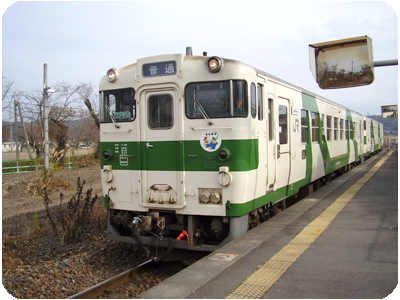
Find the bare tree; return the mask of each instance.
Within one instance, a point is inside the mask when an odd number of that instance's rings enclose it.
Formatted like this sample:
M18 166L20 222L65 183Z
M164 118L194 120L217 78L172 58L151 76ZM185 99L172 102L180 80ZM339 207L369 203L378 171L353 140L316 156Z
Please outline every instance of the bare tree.
M84 102L88 110L91 117L92 117L93 123L96 126L97 130L90 130L91 137L95 144L97 145L95 153L95 157L99 159L100 151L100 139L99 134L100 124L99 117L98 102L93 99L97 99L97 95L95 95L94 89L92 85L91 90L91 92L81 96L86 96ZM87 91L89 92L89 88Z
M15 95L16 97L17 92L11 89L14 83L8 80L6 77L2 76L2 111L9 109L12 105L12 102Z
M43 153L43 146L44 142L43 137L43 118L44 102L43 95L41 91L35 91L31 92L26 92L22 93L22 99L20 102L23 110L24 116L28 124L27 129L28 137L30 145L34 148L37 158L42 157ZM51 131L49 127L49 135Z
M336 73L337 73L338 67L338 63L335 64L331 66L332 74L332 78L334 81L335 77Z
M63 153L67 149L67 145L69 141L69 124L75 120L79 123L82 118L86 118L83 114L83 100L89 97L93 99L93 93L94 89L92 84L80 83L76 85L72 85L64 82L51 86L56 91L49 96L49 139L54 142L54 147L57 153ZM24 93L23 97L25 101L21 101L26 112L26 118L31 123L28 126L28 134L30 143L35 150L37 157L41 157L43 152L43 113L44 107L43 94L40 90L29 93ZM61 165L63 162L63 157L57 158Z

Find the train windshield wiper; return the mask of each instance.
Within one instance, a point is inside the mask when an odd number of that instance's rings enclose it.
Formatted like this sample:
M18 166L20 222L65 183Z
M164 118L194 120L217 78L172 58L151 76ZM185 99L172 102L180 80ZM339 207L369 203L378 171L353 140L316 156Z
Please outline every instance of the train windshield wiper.
M113 116L112 115L110 110L108 106L106 106L106 108L107 112L111 119L113 123L116 128L120 128L120 125L116 123L116 122Z
M196 105L199 109L199 110L208 124L208 125L212 125L213 124L207 114L205 110L201 104L196 98L196 93L194 88L194 109L196 109Z

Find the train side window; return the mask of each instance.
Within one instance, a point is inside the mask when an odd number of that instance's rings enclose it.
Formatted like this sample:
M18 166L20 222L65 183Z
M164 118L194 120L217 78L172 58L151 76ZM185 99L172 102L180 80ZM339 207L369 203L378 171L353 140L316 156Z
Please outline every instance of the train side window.
M305 110L301 110L301 142L303 143L307 143L308 123L307 120L308 113L309 112Z
M288 128L288 124L287 107L285 106L279 105L279 142L281 145L289 143L288 142L288 131L287 133Z
M349 139L348 126L348 122L350 121L346 120L345 121L345 137L347 141Z
M167 129L172 128L173 124L173 105L172 96L168 94L163 95L153 95L148 98L148 124L151 129Z
M370 135L372 139L374 137L373 134L373 125L371 121Z
M319 114L314 112L311 112L311 117L312 135L312 140L313 142L317 142L318 141L319 131Z
M358 131L357 124L355 121L353 124L354 131L353 134L353 139L357 139L358 137Z
M345 120L341 119L339 121L340 137L340 140L343 140L344 138L344 121Z
M251 112L252 118L256 118L257 112L257 106L256 91L256 87L254 83L252 83L251 86Z
M268 117L269 135L269 141L272 141L274 139L273 136L273 121L272 102L273 100L269 98L268 101Z
M327 116L327 141L331 141L332 139L332 118L331 116Z
M258 109L258 120L262 121L263 119L263 105L262 90L262 86L261 84L257 84L257 91Z
M325 115L323 114L321 114L321 121L322 137L322 141L324 144L325 140L324 138L325 134L325 121L324 123Z
M338 140L338 118L334 117L334 140Z
M349 131L350 139L354 139L354 133L353 129L354 131L353 123L351 120L349 123Z

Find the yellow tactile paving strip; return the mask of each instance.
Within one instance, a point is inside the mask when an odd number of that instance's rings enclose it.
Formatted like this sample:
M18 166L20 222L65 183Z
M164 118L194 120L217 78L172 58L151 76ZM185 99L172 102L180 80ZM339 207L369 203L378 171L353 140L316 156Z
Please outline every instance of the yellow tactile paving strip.
M394 151L390 151L376 164L360 179L347 190L338 198L323 212L315 219L310 223L296 236L292 240L248 278L230 294L225 298L230 299L250 299L261 298L273 285L291 266L297 259L319 236L328 226L331 222L365 184L378 170Z

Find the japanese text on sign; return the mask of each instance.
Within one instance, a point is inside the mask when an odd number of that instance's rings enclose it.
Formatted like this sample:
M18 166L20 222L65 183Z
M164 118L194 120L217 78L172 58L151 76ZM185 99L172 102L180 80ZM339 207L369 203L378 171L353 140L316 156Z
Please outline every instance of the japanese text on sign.
M169 62L164 62L156 63L144 64L142 68L143 70L143 77L159 76L168 75L172 75L176 74L176 63L175 61L171 61Z

